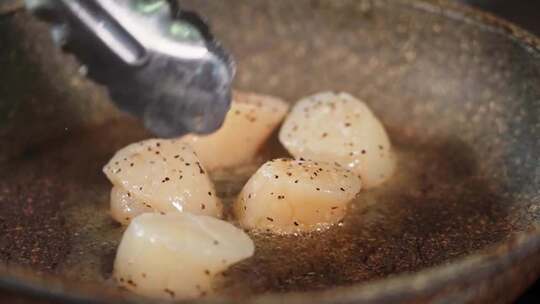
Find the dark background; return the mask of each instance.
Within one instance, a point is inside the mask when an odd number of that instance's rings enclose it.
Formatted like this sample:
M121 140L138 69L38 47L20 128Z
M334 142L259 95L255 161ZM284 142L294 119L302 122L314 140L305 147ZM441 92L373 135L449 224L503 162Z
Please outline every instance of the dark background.
M540 36L540 0L457 0L460 2L464 2L491 12L512 22L517 24L535 34Z
M540 36L540 0L458 0L464 2L491 12L518 25L539 36ZM540 280L538 280L521 298L516 301L516 304L536 304L540 303Z

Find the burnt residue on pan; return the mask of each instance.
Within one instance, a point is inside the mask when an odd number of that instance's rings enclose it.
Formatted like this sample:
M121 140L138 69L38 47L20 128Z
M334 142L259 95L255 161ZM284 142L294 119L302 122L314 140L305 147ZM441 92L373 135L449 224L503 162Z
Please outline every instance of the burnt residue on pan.
M349 214L341 224L327 231L293 236L281 236L251 232L257 247L255 257L235 266L226 273L221 283L223 294L240 295L273 291L306 291L353 284L407 272L413 272L450 261L504 240L514 228L507 220L507 210L498 195L496 185L477 174L477 161L467 145L454 139L447 139L435 144L419 143L397 131L391 133L399 161L399 168L395 177L379 188L360 194L353 203ZM15 234L3 234L9 238L15 238L19 241L3 251L1 258L6 261L23 262L30 252L31 265L79 280L99 282L107 280L111 273L115 251L123 229L108 216L108 195L111 187L100 169L120 147L149 135L131 121L121 120L90 130L77 132L66 139L58 139L31 150L3 167L1 172L17 172L3 177L3 187L17 192L5 192L3 204L16 212L22 212L4 224L6 231L23 229ZM257 165L215 174L219 193L224 196L228 206ZM286 156L274 137L264 151L275 151L264 157ZM21 246L27 250L16 251ZM20 208L20 202L28 205Z

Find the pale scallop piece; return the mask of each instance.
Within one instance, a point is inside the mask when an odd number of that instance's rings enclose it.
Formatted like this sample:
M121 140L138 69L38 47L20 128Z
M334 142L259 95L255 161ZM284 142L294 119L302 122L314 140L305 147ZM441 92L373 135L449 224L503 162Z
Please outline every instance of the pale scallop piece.
M241 192L234 205L234 212L241 226L250 229L262 230L282 234L316 230L330 226L342 220L346 213L348 204L361 189L361 182L357 175L337 164L313 161L284 159L278 159L266 163L251 177Z
M365 103L346 93L323 92L300 100L293 108L280 130L279 139L289 152L296 157L302 157L315 160L337 162L359 174L364 188L371 188L381 184L392 176L396 167L396 159L392 149L391 143L383 125Z
M124 225L126 225L135 217L143 213L154 212L151 206L135 199L131 193L127 191L121 186L114 186L111 190L110 199L110 208L111 216L117 221Z
M194 152L189 145L178 140L167 140L152 139L132 144L118 151L104 168L104 172L112 183L114 187L111 196L111 213L116 220L125 223L140 213L152 210L156 212L188 212L219 217L222 213L222 204L217 196L212 183L205 169Z
M130 224L124 234L118 249L114 265L114 277L120 285L136 293L151 297L166 299L188 299L207 295L212 293L212 286L215 282L216 276L232 265L253 255L254 251L254 244L247 234L240 229L227 222L207 216L176 212L164 214L149 213L138 216Z
M231 108L226 117L223 126L216 132L210 135L204 136L187 135L181 139L191 145L197 153L202 163L210 170L232 167L248 163L253 160L259 150L269 137L282 121L288 111L289 107L288 103L276 97L240 92L234 92Z

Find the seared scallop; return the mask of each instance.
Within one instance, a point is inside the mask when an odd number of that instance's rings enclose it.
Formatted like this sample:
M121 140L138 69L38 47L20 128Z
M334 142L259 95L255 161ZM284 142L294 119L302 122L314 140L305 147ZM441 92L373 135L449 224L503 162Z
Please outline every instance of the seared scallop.
M151 211L156 212L188 212L219 217L222 213L222 203L217 197L213 185L208 176L205 169L190 146L178 140L164 140L152 139L132 144L118 151L104 168L104 172L114 186L111 195L111 211L113 218L122 223L127 223L138 214Z
M314 230L327 227L338 222L344 217L349 203L361 189L361 182L357 175L337 164L304 160L278 159L266 163L253 175L244 187L234 205L234 212L241 226L249 229L264 230L276 233L290 233Z
M210 135L204 136L187 135L181 139L190 144L197 153L203 164L210 170L222 168L227 168L248 163L255 157L260 148L272 133L279 125L288 111L289 105L279 98L269 96L247 93L235 92L233 98L230 110L227 115L223 125L218 131Z
M120 285L138 294L164 299L188 299L207 295L211 293L215 277L230 266L253 255L254 251L254 245L251 239L240 229L227 222L211 217L176 212L163 215L154 213L149 213L138 216L129 225L122 238L114 264L114 277Z
M396 165L396 161L389 138L382 124L372 112L365 103L346 93L339 93L325 92L301 99L294 107L282 126L279 136L280 141L292 155L320 161L337 162L357 173L361 177L363 188L369 188L374 187L384 182L393 175Z

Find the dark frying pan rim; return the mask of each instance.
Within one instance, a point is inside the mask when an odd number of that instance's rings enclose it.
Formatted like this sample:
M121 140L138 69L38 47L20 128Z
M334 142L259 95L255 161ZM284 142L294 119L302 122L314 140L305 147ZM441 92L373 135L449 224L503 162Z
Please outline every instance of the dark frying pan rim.
M325 303L374 302L384 300L393 302L406 299L418 294L427 295L434 295L450 286L461 285L470 285L496 275L502 270L519 261L540 251L540 225L535 225L528 231L517 234L502 244L486 249L479 253L458 259L450 264L431 268L410 274L403 274L388 278L346 287L338 287L322 291L259 295L242 301L252 303L271 303L280 302L289 303L312 302ZM118 295L110 288L106 288L101 284L82 284L74 282L64 282L61 278L48 275L38 278L28 269L15 267L0 270L0 287L36 297L78 303L103 303L111 300L110 296ZM407 5L417 9L444 15L449 18L472 23L503 35L517 42L524 48L540 59L540 38L506 20L501 19L491 14L472 7L446 0L399 0L401 5ZM114 297L116 303L128 302L145 303L145 299L137 296L127 295L124 300ZM227 303L227 299L215 299L219 302ZM196 300L189 303L205 302Z

